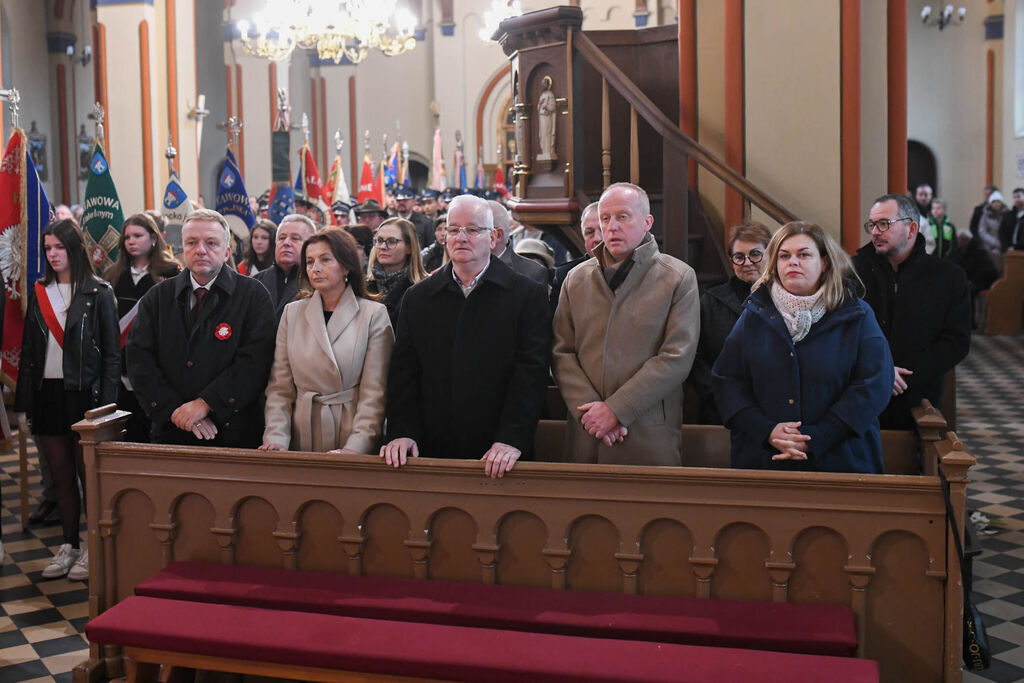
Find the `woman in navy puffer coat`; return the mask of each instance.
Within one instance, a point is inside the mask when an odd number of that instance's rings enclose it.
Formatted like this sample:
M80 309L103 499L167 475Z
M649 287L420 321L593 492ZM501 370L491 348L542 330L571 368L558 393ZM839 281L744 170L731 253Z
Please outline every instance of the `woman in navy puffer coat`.
M744 304L744 309L712 370L714 392L721 416L731 431L731 463L737 468L884 473L878 417L889 401L893 384L893 364L887 343L870 307L856 295L856 278L848 256L818 224L793 221L780 228L768 246L768 266Z

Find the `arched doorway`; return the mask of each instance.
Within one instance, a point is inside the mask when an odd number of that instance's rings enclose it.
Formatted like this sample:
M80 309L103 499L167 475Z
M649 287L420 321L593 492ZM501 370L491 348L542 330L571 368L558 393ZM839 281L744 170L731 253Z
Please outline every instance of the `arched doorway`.
M934 196L941 196L937 180L937 164L935 155L929 147L923 143L915 140L908 140L907 189L912 195L915 189L922 184L928 184L933 188Z

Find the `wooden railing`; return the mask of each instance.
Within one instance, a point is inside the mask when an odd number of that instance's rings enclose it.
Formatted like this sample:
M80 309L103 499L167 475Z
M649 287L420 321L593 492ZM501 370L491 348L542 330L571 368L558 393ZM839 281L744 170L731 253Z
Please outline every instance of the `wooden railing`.
M663 166L663 222L667 227L664 233L665 250L689 261L689 202L692 198L687 190L689 183L689 159L693 160L743 198L745 207L756 206L774 220L783 223L796 219L795 215L707 149L688 136L583 32L575 32L572 37L573 50L602 77L601 125L602 135L602 177L605 188L611 181L611 156L612 132L609 101L610 91L614 91L630 105L630 181L639 184L640 157L638 121L643 119L662 140ZM712 240L717 255L724 266L726 257L720 241ZM683 191L671 191L674 187Z

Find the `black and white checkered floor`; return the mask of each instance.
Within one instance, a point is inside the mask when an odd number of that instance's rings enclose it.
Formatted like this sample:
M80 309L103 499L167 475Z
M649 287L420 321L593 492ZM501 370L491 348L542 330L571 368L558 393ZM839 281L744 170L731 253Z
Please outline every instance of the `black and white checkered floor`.
M964 681L1024 681L1024 418L1024 337L974 337L971 354L958 370L959 436L978 461L969 486L969 507L988 517L990 534L979 535L983 553L974 563L974 599L986 617L993 654L992 668L980 674L965 673ZM0 683L31 681L71 681L71 669L89 655L83 633L88 612L86 584L65 579L41 581L41 572L60 543L60 527L36 527L22 533L18 517L17 454L4 454L0 456L0 493L3 505L1 521L8 558L0 569ZM30 491L39 493L39 475L35 468L35 448L31 448Z

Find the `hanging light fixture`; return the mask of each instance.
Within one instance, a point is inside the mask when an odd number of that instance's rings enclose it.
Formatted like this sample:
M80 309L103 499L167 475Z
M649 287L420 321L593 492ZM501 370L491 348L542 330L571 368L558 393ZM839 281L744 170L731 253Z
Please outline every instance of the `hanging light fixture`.
M953 25L958 25L963 23L966 13L966 7L962 6L957 9L951 4L944 7L940 12L934 13L932 6L928 5L924 6L921 13L921 18L923 25L931 27L937 27L941 32L946 26Z
M484 24L479 33L479 39L490 42L500 23L506 19L522 15L523 11L520 0L491 0L491 7L484 14Z
M378 50L388 56L395 56L415 48L416 17L405 8L398 8L395 0L276 0L268 3L265 10L254 15L251 20L243 19L236 23L242 48L249 54L272 60L288 58L297 49L317 50L319 58L339 63L344 59L356 64L364 60L371 50Z

